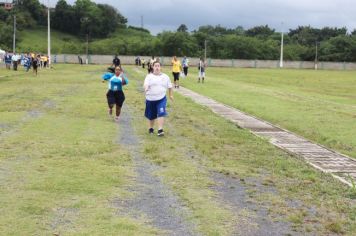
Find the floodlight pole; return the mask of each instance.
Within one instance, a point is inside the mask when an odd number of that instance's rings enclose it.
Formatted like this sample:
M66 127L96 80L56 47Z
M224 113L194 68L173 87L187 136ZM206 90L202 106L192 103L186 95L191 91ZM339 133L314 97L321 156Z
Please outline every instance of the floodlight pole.
M14 20L13 24L14 22L13 29L13 53L17 52L16 51L16 14L14 11L14 18L13 22Z
M319 69L318 68L318 43L316 40L315 54L315 70Z
M207 40L205 40L204 43L204 61L206 64L207 50Z
M88 60L89 56L88 54L89 40L89 35L87 31L86 38L86 64L88 64Z
M48 65L50 69L51 67L51 40L50 25L50 7L49 2L50 4L49 0L48 1Z
M280 65L279 63L280 68L283 68L283 47L284 41L283 26L283 21L282 23L281 38L281 45L280 60Z

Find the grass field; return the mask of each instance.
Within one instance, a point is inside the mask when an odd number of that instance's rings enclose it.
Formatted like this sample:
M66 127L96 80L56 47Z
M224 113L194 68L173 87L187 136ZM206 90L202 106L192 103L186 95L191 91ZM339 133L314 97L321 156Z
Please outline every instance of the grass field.
M183 86L248 113L294 132L313 141L350 156L356 159L356 71L324 71L302 70L244 69L220 68L208 68L206 83L202 85L197 83L197 68L192 68L188 79L181 80Z
M118 136L125 137L125 122L117 124L108 118L105 98L106 86L99 80L104 68L97 66L58 65L52 70L41 70L37 77L30 74L0 78L0 203L0 231L5 235L159 235L165 233L144 214L139 217L127 215L127 210L112 204L118 199L123 201L136 197L131 188L136 186L138 173L135 169L135 161L129 145L118 142ZM301 160L289 155L212 113L208 109L192 103L189 99L176 95L174 103L169 103L165 137L148 136L144 113L144 98L140 91L145 72L134 67L126 67L130 81L125 91L126 97L122 115L129 114L134 135L140 141L135 151L158 168L152 174L159 177L188 210L189 214L185 219L191 223L194 232L204 235L229 235L244 234L248 228L254 232L269 226L260 222L266 221L273 225L279 222L291 233L328 235L333 234L355 235L356 231L356 190L343 185L329 176L312 169ZM208 89L219 91L217 78L208 77L204 88L192 81L183 81L184 85L208 94ZM236 83L233 78L224 81L222 76L221 83L226 83L225 90ZM219 74L219 69L209 69L209 73ZM252 69L250 80L258 81L253 75ZM262 85L251 85L249 89L257 88ZM276 87L283 85L276 81ZM246 94L246 100L253 95Z

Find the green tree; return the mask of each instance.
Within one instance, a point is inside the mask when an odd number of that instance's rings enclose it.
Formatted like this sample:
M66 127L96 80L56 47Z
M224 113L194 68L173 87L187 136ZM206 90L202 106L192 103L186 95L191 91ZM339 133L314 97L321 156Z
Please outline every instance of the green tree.
M188 32L188 29L186 25L184 24L182 24L178 27L177 32L181 32L186 33Z
M197 45L195 39L186 33L180 32L164 32L160 34L159 33L158 37L161 41L162 45L162 55L168 56L172 56L174 55L179 56L190 55L194 55L194 52L197 52Z
M267 38L272 35L274 34L275 30L270 28L268 25L263 25L265 26L257 26L249 29L244 33L248 36L252 37Z

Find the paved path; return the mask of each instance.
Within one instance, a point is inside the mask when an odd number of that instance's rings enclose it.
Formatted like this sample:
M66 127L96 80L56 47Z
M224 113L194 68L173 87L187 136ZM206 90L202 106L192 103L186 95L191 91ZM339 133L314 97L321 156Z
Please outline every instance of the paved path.
M214 100L182 87L181 87L175 91L190 98L195 102L211 109L215 113L231 121L240 127L249 130L254 134L260 137L266 138L274 145L290 153L303 157L306 162L319 170L330 174L335 178L352 187L351 177L356 183L356 160L344 155L328 149L318 144L313 143L306 139L281 128L275 126L267 122L246 114L236 109L220 103Z

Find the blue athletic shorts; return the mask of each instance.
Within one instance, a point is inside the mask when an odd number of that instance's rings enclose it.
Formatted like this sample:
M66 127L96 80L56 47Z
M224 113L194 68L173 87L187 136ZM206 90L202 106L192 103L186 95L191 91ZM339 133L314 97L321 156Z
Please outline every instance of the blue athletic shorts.
M154 101L150 101L146 100L146 103L145 116L147 119L152 120L156 119L158 117L163 117L167 116L166 107L167 101L166 97L165 97L160 100Z

